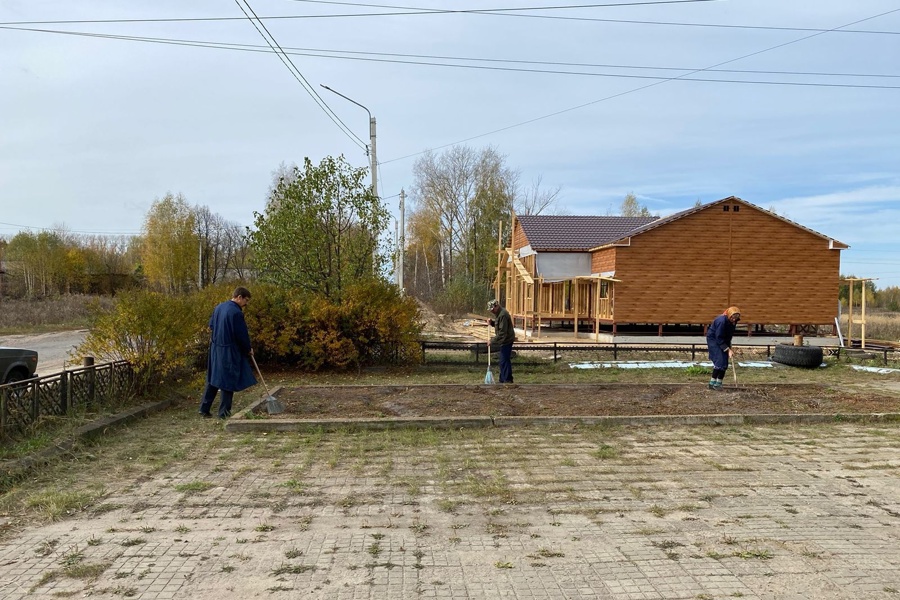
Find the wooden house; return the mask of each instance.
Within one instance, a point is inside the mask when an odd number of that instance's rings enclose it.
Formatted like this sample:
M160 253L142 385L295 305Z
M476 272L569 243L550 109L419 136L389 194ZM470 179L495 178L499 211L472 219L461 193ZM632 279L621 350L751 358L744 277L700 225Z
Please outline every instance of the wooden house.
M653 324L661 336L666 325L706 325L728 306L737 305L742 309L742 323L751 332L764 330L767 325L787 325L791 331L812 333L822 326L833 332L838 311L840 251L849 246L734 196L664 217L624 217L536 215L513 216L511 246L502 251L498 269L497 288L505 280L506 306L517 325L539 337L542 326L573 325L575 333L589 324L597 337L602 325L615 336L618 327L627 324Z

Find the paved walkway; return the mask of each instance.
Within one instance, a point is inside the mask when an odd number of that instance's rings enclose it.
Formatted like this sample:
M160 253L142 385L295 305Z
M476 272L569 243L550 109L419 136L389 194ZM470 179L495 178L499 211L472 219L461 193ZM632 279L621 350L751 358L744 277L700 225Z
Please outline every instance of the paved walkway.
M26 530L0 543L0 599L68 597L217 600L238 598L407 599L727 599L900 599L900 425L838 425L746 427L548 428L341 433L304 436L297 434L227 434L214 444L198 443L190 460L109 488L102 504L58 522Z

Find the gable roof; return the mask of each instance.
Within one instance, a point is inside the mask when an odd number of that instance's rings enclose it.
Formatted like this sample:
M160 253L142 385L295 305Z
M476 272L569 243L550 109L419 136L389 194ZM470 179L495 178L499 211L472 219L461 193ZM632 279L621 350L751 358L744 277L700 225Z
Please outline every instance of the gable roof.
M616 242L620 242L626 239L640 234L684 217L723 203L739 203L757 210L828 241L834 248L843 249L849 248L849 246L830 237L787 219L735 196L725 198L675 213L638 227L631 231L624 233L618 240L611 240L604 245Z
M659 217L584 216L552 215L517 215L517 219L528 242L534 251L587 251L598 246L605 245L628 236L631 232L655 222Z

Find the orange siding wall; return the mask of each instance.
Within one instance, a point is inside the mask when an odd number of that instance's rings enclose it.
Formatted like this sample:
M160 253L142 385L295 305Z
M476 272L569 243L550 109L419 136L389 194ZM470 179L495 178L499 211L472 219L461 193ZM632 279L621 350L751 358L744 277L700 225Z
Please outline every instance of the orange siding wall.
M591 259L591 273L600 273L614 271L616 267L616 248L612 247L598 251L593 253Z
M515 250L517 250L527 245L528 245L528 241L517 219L516 218L514 226L513 234L511 238L511 247Z
M740 306L744 323L789 323L832 324L837 313L840 251L829 249L827 240L742 203L726 202L730 209L727 213L717 204L632 238L631 246L615 248L615 270L616 274L614 319L618 322L674 323L708 323L730 305ZM739 212L732 211L739 204Z

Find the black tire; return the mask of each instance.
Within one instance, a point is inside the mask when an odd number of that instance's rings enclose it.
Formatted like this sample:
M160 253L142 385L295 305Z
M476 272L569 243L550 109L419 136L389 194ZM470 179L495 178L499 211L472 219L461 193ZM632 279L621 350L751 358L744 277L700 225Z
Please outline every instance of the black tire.
M815 346L795 346L782 344L776 346L772 361L786 365L805 368L815 368L820 366L823 360L823 351L821 347Z
M13 383L26 380L28 378L28 374L18 369L14 369L8 374L6 380L2 383L6 384Z

